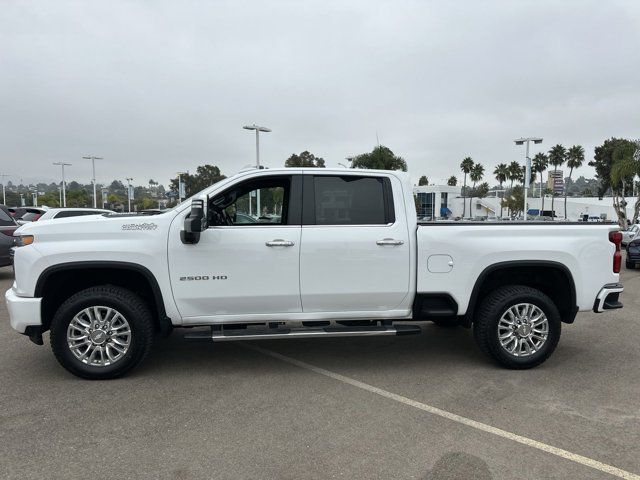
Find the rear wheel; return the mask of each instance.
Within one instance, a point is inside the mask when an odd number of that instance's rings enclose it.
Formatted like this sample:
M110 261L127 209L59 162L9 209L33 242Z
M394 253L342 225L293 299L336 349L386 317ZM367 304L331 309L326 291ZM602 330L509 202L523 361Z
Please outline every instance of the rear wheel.
M629 269L635 269L635 262L632 262L627 260L625 263L626 263L626 268Z
M481 304L476 316L473 327L474 337L481 350L507 368L524 369L535 367L545 361L555 350L561 334L561 320L557 308L551 299L539 290L525 286L507 286L498 289L487 296Z
M139 296L124 288L112 286L100 286L89 288L77 293L65 301L58 309L52 321L50 338L52 351L62 366L75 375L89 379L106 379L118 377L125 374L143 360L150 350L154 336L152 317L146 304Z

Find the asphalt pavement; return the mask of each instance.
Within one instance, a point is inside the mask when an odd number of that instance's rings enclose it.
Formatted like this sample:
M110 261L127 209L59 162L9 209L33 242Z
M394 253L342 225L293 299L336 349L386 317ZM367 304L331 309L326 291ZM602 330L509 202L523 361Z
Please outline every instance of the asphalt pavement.
M420 336L268 341L218 344L183 339L181 329L158 343L147 361L125 378L109 381L85 381L68 374L53 358L46 334L42 348L11 330L4 301L0 305L0 479L73 479L108 478L165 479L286 479L319 478L378 479L573 479L640 478L640 463L640 271L622 271L624 309L603 314L580 313L573 325L563 325L562 339L554 355L540 367L526 371L506 371L482 356L467 329L444 329L425 322ZM11 268L0 269L0 293L12 285Z

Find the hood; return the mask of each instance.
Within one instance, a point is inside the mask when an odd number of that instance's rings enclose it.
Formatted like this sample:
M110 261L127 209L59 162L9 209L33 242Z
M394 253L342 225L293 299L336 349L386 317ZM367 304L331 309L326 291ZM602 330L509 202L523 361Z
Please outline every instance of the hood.
M57 219L51 219L33 222L22 225L16 230L15 235L34 235L55 238L73 236L74 238L88 236L102 235L106 236L121 235L127 232L152 232L168 227L174 215L141 216L106 216L102 214L72 217Z

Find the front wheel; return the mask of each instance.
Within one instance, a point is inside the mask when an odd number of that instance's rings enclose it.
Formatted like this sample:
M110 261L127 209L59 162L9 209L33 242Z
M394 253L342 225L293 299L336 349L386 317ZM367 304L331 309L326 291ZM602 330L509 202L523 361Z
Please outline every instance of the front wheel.
M60 364L73 374L86 379L108 379L122 376L142 361L149 353L154 336L152 317L146 304L138 295L124 288L112 286L97 286L78 292L65 301L58 309L52 321L50 339L52 350Z
M487 296L481 304L474 321L473 328L475 340L481 350L507 368L524 369L535 367L545 361L555 350L561 334L561 320L556 306L550 298L539 290L525 286L508 286L497 289Z

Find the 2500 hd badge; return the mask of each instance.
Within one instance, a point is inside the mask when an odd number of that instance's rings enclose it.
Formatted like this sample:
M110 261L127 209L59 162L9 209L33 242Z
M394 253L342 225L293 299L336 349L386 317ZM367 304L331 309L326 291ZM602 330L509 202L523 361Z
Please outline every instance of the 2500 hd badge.
M211 276L207 275L201 275L197 276L184 276L180 277L180 281L197 281L218 280L226 280L229 278L225 275L215 275Z

